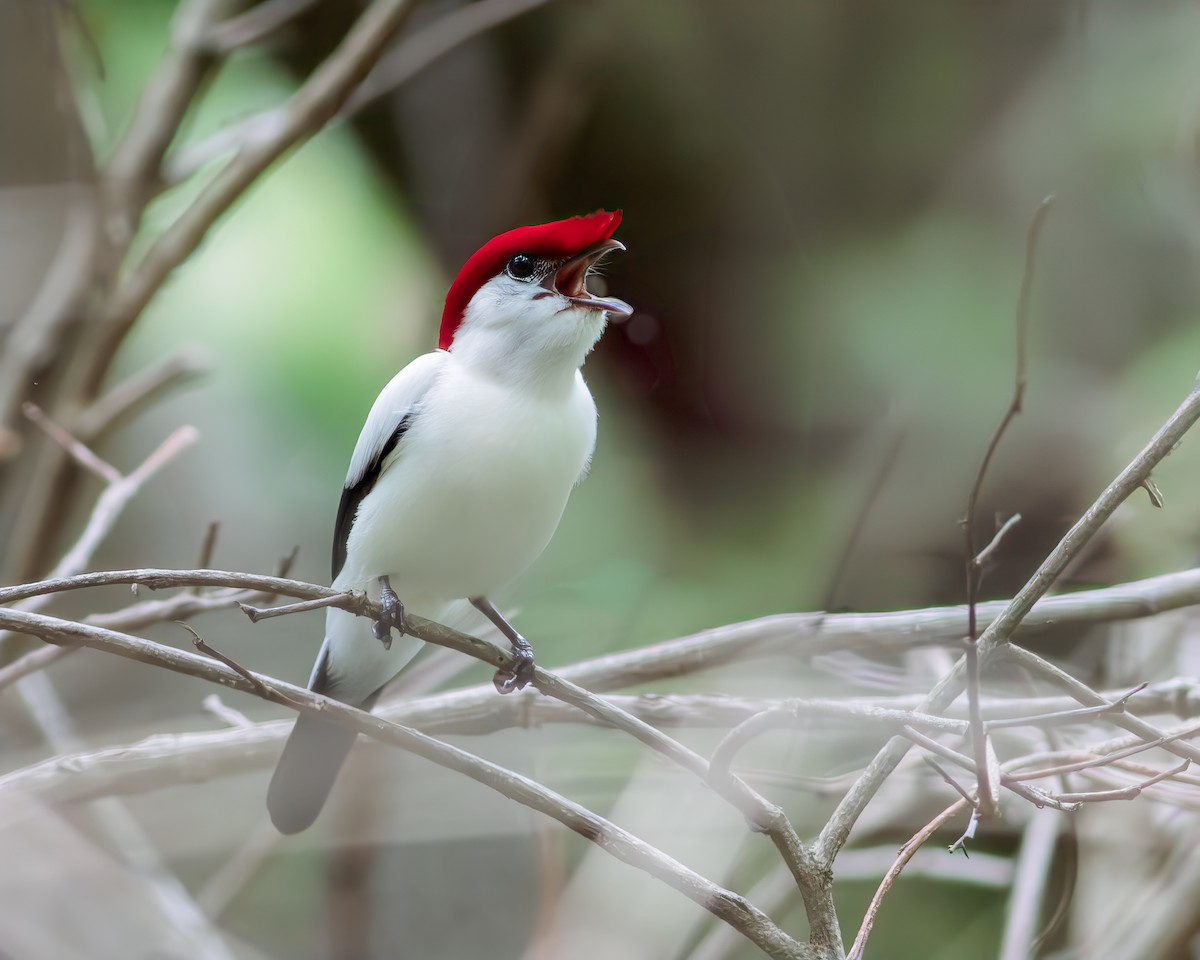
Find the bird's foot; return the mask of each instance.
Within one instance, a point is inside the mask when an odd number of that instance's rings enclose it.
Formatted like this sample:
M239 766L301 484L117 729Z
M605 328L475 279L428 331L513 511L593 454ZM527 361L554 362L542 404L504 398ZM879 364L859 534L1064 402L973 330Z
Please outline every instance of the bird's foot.
M388 577L379 577L381 586L380 603L383 609L383 616L373 624L373 636L381 642L386 650L390 650L392 642L391 631L393 627L397 629L402 637L405 632L405 615L404 606L390 584Z
M506 694L521 690L533 681L536 667L533 650L530 644L518 634L512 641L513 660L510 664L497 670L492 681L499 693Z

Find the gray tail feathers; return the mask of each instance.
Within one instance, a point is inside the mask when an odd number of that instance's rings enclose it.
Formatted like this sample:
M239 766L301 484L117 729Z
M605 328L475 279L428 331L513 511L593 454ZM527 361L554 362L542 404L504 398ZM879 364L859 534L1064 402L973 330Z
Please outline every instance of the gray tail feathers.
M281 834L294 834L309 828L318 816L355 741L357 733L313 715L301 714L286 744L272 778L267 795L267 807L274 826Z

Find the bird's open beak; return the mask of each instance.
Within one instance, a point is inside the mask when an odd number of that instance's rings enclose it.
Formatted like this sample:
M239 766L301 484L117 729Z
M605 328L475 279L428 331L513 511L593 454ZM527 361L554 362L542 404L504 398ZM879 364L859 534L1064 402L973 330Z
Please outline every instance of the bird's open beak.
M624 318L631 316L634 311L630 305L617 298L595 296L587 290L586 279L591 268L610 252L626 250L624 245L615 239L608 239L566 262L552 275L543 282L546 287L565 297L576 307L602 310Z

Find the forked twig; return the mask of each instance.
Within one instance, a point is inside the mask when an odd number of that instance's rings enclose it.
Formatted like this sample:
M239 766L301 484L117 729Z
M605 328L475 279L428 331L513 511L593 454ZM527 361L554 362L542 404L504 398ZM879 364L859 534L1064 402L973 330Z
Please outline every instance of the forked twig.
M968 608L965 667L973 752L975 756L980 805L978 812L987 819L999 817L996 794L992 787L987 760L987 735L979 705L981 697L981 668L977 652L978 632L976 608L985 561L994 552L1004 535L1019 519L1019 515L1010 518L997 532L984 550L977 549L974 531L974 518L979 498L990 464L1008 427L1022 409L1027 380L1027 346L1030 309L1038 240L1054 197L1049 195L1038 205L1027 233L1024 269L1016 313L1016 354L1014 390L1011 402L990 440L969 494L963 523L966 555L966 597Z

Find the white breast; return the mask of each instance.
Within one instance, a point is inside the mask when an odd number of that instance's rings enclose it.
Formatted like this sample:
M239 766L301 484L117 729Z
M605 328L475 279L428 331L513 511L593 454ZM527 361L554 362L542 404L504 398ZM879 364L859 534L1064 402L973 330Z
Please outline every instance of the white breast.
M360 585L387 574L402 601L419 603L414 612L427 604L495 592L523 572L543 552L558 524L571 491L587 464L595 443L597 412L580 374L565 395L547 396L514 389L451 364L424 398L415 421L361 506L349 537L346 567L338 579L339 585Z

